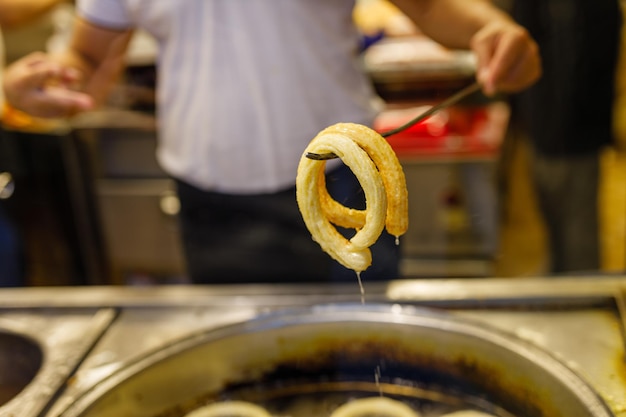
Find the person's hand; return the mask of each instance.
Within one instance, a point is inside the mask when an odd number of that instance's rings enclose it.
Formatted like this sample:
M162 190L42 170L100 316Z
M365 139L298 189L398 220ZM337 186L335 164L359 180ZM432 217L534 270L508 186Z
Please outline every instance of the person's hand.
M93 109L94 103L92 97L75 89L80 81L80 74L77 70L62 66L46 54L39 52L35 52L24 57L9 66L5 71L3 85L7 102L16 109L37 117L48 118L57 118L70 116L82 111Z
M477 80L482 84L484 93L491 97L498 92L511 93L518 92L532 85L540 78L542 71L538 46L525 29L511 21L495 21L488 24L476 33L471 40L471 48L477 56Z

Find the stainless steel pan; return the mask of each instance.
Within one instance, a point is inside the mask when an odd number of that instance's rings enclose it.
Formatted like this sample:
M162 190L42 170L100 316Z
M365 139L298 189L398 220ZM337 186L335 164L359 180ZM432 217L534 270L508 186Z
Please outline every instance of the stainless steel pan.
M212 401L237 398L256 402L281 415L324 417L324 410L357 396L386 395L429 409L434 416L438 408L450 411L465 408L477 408L494 415L526 417L607 417L612 415L598 394L572 370L546 352L526 342L447 313L397 305L355 305L316 306L295 310L280 311L238 324L197 334L159 350L122 369L86 393L62 413L62 417L125 417L181 416L195 407ZM307 414L307 408L300 414L288 414L287 408L297 402L320 408Z

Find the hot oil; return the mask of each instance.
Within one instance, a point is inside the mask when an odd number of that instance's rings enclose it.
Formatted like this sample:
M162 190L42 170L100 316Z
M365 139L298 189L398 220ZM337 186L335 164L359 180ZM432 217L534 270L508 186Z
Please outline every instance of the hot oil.
M325 349L314 355L283 360L276 366L256 378L232 383L218 392L211 392L201 397L154 417L183 417L191 411L215 402L226 401L245 401L259 405L275 417L330 417L332 412L342 405L354 399L370 397L384 397L403 402L424 417L441 417L452 412L464 410L476 410L496 417L516 417L504 408L515 407L507 396L485 389L481 379L478 383L464 377L445 366L440 367L428 357L422 357L412 354L407 357L402 349L396 351L393 345L382 339L374 338L368 343L335 344L326 340L316 340ZM518 417L537 417L538 413L515 412ZM454 370L459 370L455 363Z
M488 416L505 417L537 417L543 414L519 406L515 399L497 387L486 386L484 379L472 361L464 361L451 363L439 363L430 356L418 354L377 335L353 342L336 341L334 336L315 339L315 353L287 355L277 364L253 379L245 379L232 383L219 392L213 392L188 404L180 404L176 409L154 417L184 417L191 411L215 402L232 401L246 401L262 407L274 417L330 417L338 407L356 399L371 397L383 397L402 402L424 417L442 417L454 412L475 410Z
M377 393L350 392L352 393L323 393L304 395L299 395L291 399L282 399L277 402L269 402L263 406L274 416L313 417L326 417L331 416L332 412L348 401L378 395ZM423 417L439 417L452 411L456 410L442 404L419 402L414 399L409 399L393 398L404 402L412 408L420 413Z
M305 395L299 395L286 402L284 398L279 403L270 402L263 406L275 416L312 417L326 417L331 415L333 411L342 405L351 400L379 395L378 393L351 392L349 393L324 393ZM418 412L424 417L439 417L459 409L446 404L412 398L389 397L405 403Z
M195 409L217 401L246 401L259 405L268 411L274 417L329 417L338 407L352 400L377 396L385 396L404 403L419 413L421 417L440 417L460 410L473 410L499 417L515 417L507 412L481 399L448 394L434 390L428 390L413 386L374 382L343 382L284 384L286 386L251 386L221 393L218 397L210 397L155 417L182 417Z

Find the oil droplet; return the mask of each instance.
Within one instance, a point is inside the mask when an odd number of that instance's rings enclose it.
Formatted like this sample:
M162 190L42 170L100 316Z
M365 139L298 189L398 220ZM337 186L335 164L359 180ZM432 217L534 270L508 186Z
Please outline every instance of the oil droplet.
M375 369L375 384L379 391L379 395L382 397L383 395L382 388L380 384L380 380L381 374L380 367L378 364Z
M360 272L356 272L358 282L360 290L361 298L361 304L365 304L365 293L363 284L361 278Z

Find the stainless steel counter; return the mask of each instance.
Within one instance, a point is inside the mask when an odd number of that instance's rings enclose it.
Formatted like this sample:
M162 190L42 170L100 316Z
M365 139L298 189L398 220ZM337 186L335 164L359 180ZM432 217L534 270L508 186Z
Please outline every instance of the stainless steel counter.
M356 281L354 285L328 286L299 285L269 286L72 287L10 289L0 290L0 328L6 329L16 322L22 323L21 328L41 329L46 327L46 322L59 325L59 320L67 323L66 342L89 328L88 337L82 337L81 349L73 349L72 365L64 368L71 376L49 401L42 414L19 412L20 416L56 416L79 395L118 369L147 353L197 332L249 319L262 312L278 309L315 304L362 302ZM618 277L578 277L558 279L479 279L394 281L388 284L365 283L365 303L401 303L448 310L452 313L500 330L546 349L578 373L598 391L617 417L626 417L626 356L623 322L619 312L619 298L626 287L626 279ZM36 331L28 333L45 345L50 356L62 357L69 349L67 343L50 343L55 337ZM8 404L18 403L23 411L32 398L18 398ZM80 312L80 326L71 324L76 320L76 312ZM38 378L31 386L42 382Z

